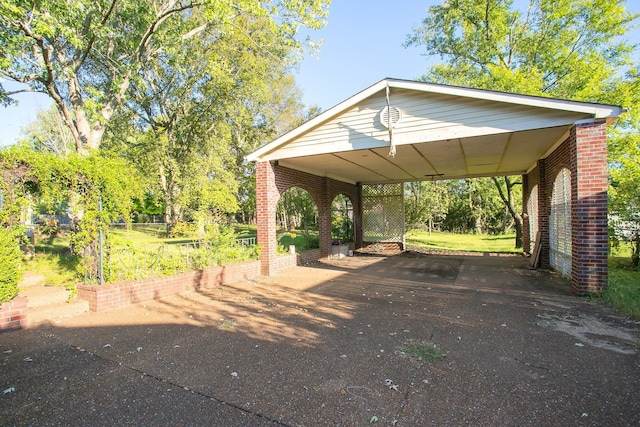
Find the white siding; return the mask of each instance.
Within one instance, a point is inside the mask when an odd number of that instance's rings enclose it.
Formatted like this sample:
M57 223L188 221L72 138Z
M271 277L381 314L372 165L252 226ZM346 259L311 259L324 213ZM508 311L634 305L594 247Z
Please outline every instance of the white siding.
M399 89L391 89L391 104L402 111L403 117L393 130L395 145L402 145L497 134L571 124L576 120L583 118L583 114L519 105ZM262 160L273 160L328 153L338 153L355 150L389 147L389 131L379 123L379 112L387 105L383 90L351 108L301 135L272 153L266 154ZM476 171L472 169L468 173L481 173L485 171L481 167ZM495 144L494 150L501 150L499 146Z

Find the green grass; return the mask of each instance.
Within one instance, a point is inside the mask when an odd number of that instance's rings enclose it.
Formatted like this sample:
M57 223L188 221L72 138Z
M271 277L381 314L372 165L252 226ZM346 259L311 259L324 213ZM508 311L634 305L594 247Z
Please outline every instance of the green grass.
M423 342L419 342L411 341L406 344L404 351L406 355L419 362L423 362L430 363L439 361L444 360L445 356L434 344Z
M457 251L480 252L517 253L521 253L522 249L515 249L515 233L503 235L493 235L461 234L441 232L432 232L430 236L427 230L409 230L406 235L406 242L408 246L417 246L428 249Z
M80 258L68 253L69 239L63 235L62 237L46 238L37 241L35 248L35 255L25 263L25 270L37 274L43 275L45 283L58 286L71 286L82 279L77 272Z
M295 245L297 254L298 253L305 250L317 248L319 247L318 231L310 231L307 239L302 232L295 231L293 232L284 232L279 234L277 238L280 247L287 251L290 245Z
M631 268L631 253L629 249L628 256L624 256L624 252L615 254L620 256L609 258L608 290L599 297L604 304L615 307L619 312L636 320L640 320L640 270Z

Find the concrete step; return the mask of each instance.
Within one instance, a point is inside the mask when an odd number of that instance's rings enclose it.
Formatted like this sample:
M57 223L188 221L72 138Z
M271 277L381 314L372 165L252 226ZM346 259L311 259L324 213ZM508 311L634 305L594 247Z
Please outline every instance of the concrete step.
M53 323L62 319L78 315L83 313L89 311L89 302L85 300L77 299L69 303L65 302L58 303L32 308L29 300L27 311L27 325L30 327L46 322Z
M89 305L88 301L76 298L71 302L67 302L71 292L62 286L58 286L41 284L38 280L31 280L23 283L20 289L19 296L28 297L27 310L27 326L30 327L46 322L54 323L62 318L71 317L89 311Z
M44 307L64 303L69 299L70 291L65 289L63 286L58 286L39 284L28 286L20 288L19 296L23 296L29 298L28 307L30 310L35 308Z

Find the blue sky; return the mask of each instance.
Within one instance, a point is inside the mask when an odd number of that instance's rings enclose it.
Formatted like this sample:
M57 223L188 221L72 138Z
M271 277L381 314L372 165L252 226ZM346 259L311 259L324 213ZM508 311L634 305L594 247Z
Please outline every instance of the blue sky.
M326 110L382 79L388 77L412 80L424 74L430 59L422 55L423 49L419 47L404 48L402 45L411 31L426 15L427 8L431 5L442 3L438 0L397 0L393 1L367 0L332 0L327 26L320 31L309 33L314 40L323 39L323 43L316 57L307 57L300 65L296 73L298 84L303 91L303 102L308 106L317 105ZM24 94L19 96L19 107L0 108L0 145L12 144L19 135L20 129L35 118L37 110L47 108L50 102L47 96L39 94ZM626 3L629 10L640 12L640 1L631 0ZM640 33L635 31L634 36Z
M387 77L412 80L424 74L429 60L421 54L422 49L414 47L406 48L402 46L413 27L417 26L426 16L428 7L441 1L407 0L384 1L374 0L332 0L327 26L320 31L309 35L315 39L324 39L317 58L308 57L303 61L297 74L297 81L304 94L303 101L308 106L315 104L326 110L378 81Z

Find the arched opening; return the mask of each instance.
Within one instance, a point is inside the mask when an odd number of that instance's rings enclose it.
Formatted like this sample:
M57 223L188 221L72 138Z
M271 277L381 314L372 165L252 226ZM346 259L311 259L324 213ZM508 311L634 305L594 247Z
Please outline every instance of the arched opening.
M292 246L295 246L297 252L319 247L318 228L318 209L316 203L309 192L299 187L291 187L282 194L278 201L276 209L276 216L277 238L280 247L286 250Z
M529 248L523 248L530 253L534 252L535 245L539 244L537 235L538 231L538 189L538 185L535 185L531 190L528 200L527 204L527 208L529 231Z
M333 200L331 206L331 237L333 242L353 242L355 237L353 204L350 198L343 194L338 194Z
M571 172L566 168L562 168L554 180L551 201L551 205L549 221L549 246L550 266L561 273L565 278L571 278L571 254L572 250L571 233Z

